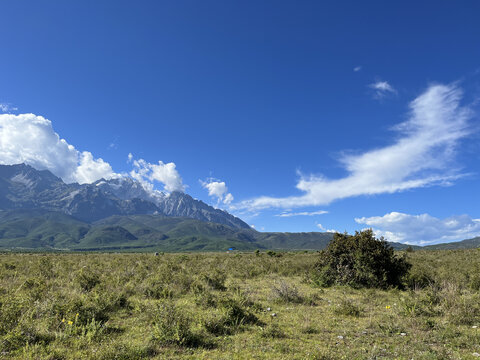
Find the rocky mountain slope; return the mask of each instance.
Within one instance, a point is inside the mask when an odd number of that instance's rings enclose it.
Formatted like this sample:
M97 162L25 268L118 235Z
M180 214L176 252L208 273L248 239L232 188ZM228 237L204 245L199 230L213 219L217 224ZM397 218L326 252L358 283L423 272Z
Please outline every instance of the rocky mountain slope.
M17 165L0 165L0 210L27 209L39 209L64 213L86 222L94 222L115 215L156 214L167 216L184 217L227 225L234 228L246 229L250 228L248 224L226 212L212 207L182 192L174 192L168 195L158 192L153 193L146 191L140 183L130 178L120 178L108 180L100 180L92 184L67 184L47 170L40 171L22 163Z

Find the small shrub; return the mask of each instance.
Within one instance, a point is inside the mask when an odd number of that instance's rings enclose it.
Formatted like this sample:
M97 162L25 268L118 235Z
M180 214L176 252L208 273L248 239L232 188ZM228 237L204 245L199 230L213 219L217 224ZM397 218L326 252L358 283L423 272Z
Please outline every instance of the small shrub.
M14 270L16 269L16 265L12 263L4 263L3 265L6 270Z
M190 325L191 321L185 316L171 303L163 303L159 305L154 318L152 339L153 343L160 345L175 345L183 347L197 347L201 346L203 342L200 336L193 333Z
M447 314L448 317L451 322L457 325L472 325L478 323L480 320L480 295L470 296L464 295L457 298L456 305L450 308Z
M195 295L195 304L206 308L213 307L217 306L217 302L216 298L212 293L208 291L203 291L205 292L200 292Z
M216 314L207 318L204 322L203 325L208 332L216 336L223 335L229 335L234 333L241 329L244 325L253 324L262 324L257 317L248 310L248 301L244 298L236 298L224 297L217 300L217 305L220 309L221 313L220 315Z
M34 329L30 328L23 327L19 327L4 335L0 341L0 348L4 351L9 351L7 352L13 351L19 349L23 347L27 344L33 344L38 342L39 338L37 334Z
M436 284L433 276L428 270L415 267L410 271L406 277L406 284L408 288L414 290L418 290Z
M223 273L219 272L214 272L210 274L205 274L204 273L203 278L208 287L209 287L214 290L224 291L227 289L225 285L226 277L227 276Z
M273 257L282 257L283 255L284 254L278 253L272 250L268 250L266 253L268 256Z
M40 259L39 266L39 272L43 277L48 278L52 277L54 275L53 272L53 265L51 259L48 257L43 257Z
M309 323L302 325L300 332L304 334L317 334L320 332L316 327Z
M100 339L105 332L105 326L100 321L96 321L93 317L90 322L85 325L81 326L79 330L79 334L80 336L85 338L89 342L96 341Z
M209 316L208 318L204 320L203 325L207 332L213 335L218 336L225 335L229 335L233 334L235 329L230 325L228 320L226 316L222 315L214 314L213 316Z
M438 305L441 300L438 288L432 286L425 289L420 292L413 292L409 294L409 296L402 299L401 304L402 312L404 316L410 317L414 318L418 316L434 316L439 314Z
M480 289L480 274L477 272L470 277L469 282L469 286L471 289L475 291L479 291Z
M149 298L158 299L168 299L173 298L173 292L168 285L162 283L156 282L149 282L145 288L144 291L145 296Z
M354 317L358 317L362 314L362 309L351 301L346 299L342 299L340 303L334 308L334 313L338 315L350 316Z
M1 298L0 305L0 336L16 328L19 322L22 315L26 309L27 305L21 298L12 296Z
M365 230L352 235L336 233L333 239L328 246L323 252L315 266L314 275L314 282L322 286L330 286L334 284L348 285L354 287L368 287L387 288L391 286L402 287L404 277L408 272L411 266L407 261L405 257L397 257L393 250L383 238L377 240L374 236L372 230Z
M93 318L104 323L109 320L111 313L119 309L131 307L126 297L121 293L98 293L96 290L82 295L84 296L74 298L67 302L62 304L55 305L54 312L56 312L59 319L65 318L67 320L76 316L76 321L81 325L87 325Z
M44 279L30 278L29 277L22 285L22 287L27 295L33 300L38 300L42 298L44 296L48 289Z
M226 324L229 326L237 327L241 326L245 324L255 324L259 323L258 318L247 309L245 305L240 301L236 299L232 298L224 298L219 300L219 304L221 307L225 317Z
M314 294L310 294L303 297L303 299L302 303L306 305L313 306L317 306L320 300L322 300L322 299L318 293L312 293Z
M270 323L267 327L263 328L261 328L260 336L264 338L269 338L273 339L284 338L286 337L286 335L279 326L275 323Z
M91 291L94 287L100 283L100 279L98 275L98 274L89 271L84 269L82 269L78 274L76 279L82 290L87 291Z
M279 281L277 286L273 285L271 293L271 297L273 301L288 303L302 303L304 299L300 294L298 290L294 285L289 285L286 281Z

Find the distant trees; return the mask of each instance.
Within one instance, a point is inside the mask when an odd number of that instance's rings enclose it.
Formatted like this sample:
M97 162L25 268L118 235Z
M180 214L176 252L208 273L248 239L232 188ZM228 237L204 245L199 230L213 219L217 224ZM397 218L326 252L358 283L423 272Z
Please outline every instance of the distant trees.
M352 235L336 233L326 249L322 251L320 259L315 265L313 277L315 282L322 286L330 286L336 284L341 284L356 287L373 287L378 288L399 287L403 286L403 279L411 267L411 264L407 262L405 256L401 257L395 255L393 248L382 238L378 239L375 238L372 230L365 230Z

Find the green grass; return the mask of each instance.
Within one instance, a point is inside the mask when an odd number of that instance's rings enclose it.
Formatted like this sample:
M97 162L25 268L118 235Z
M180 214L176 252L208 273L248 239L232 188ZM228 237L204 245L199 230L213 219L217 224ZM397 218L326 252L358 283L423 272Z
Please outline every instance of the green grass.
M474 353L480 353L480 297L479 288L480 250L457 250L453 251L416 251L407 255L413 265L408 290L353 289L348 287L319 288L312 285L310 271L320 255L315 252L283 253L279 256L270 256L265 253L233 253L141 254L0 254L0 358L29 359L365 359L475 359Z

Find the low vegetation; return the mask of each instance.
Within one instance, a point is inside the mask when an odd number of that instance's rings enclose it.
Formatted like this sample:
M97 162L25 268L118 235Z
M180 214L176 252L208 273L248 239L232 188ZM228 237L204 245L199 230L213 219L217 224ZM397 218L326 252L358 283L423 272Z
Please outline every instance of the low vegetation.
M391 248L385 240L375 238L372 230L366 230L361 232L357 232L353 235L336 233L319 259L315 266L317 283L322 286L330 286L334 284L343 285L348 285L354 287L375 287L379 288L398 287L403 287L403 281L409 270L411 265L406 259L406 255L400 256L396 256L392 247Z
M390 283L370 283L360 276L359 283L338 281L319 282L319 274L328 264L329 249L324 252L228 253L155 254L0 254L0 358L27 359L228 359L232 358L279 359L476 359L480 351L480 250L417 251L391 254L393 258L411 264L410 270Z

